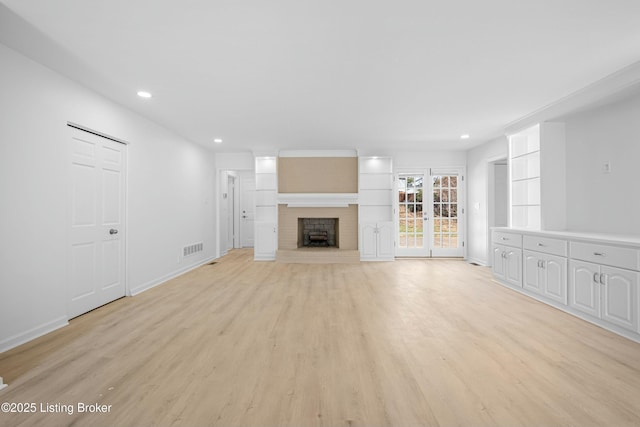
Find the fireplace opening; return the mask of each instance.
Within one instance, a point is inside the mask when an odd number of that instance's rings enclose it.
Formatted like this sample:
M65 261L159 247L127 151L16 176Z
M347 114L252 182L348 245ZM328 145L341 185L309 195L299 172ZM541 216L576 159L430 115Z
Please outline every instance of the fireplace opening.
M338 229L339 218L298 218L298 248L311 247L332 247L339 248Z

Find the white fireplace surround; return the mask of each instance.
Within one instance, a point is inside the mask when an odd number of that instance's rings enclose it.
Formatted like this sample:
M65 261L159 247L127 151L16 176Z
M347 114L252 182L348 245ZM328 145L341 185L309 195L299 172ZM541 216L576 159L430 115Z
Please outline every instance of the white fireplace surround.
M285 204L289 207L348 207L349 205L358 204L358 193L278 193L278 204Z

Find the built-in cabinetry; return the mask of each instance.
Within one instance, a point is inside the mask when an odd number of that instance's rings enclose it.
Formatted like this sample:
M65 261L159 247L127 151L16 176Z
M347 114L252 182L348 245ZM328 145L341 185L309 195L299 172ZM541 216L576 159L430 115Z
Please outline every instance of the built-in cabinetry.
M565 305L567 304L567 240L555 239L545 237L525 235L523 239L523 288L541 296Z
M393 244L394 240L394 223L390 221L385 222L371 223L365 223L360 225L360 252L361 260L392 260L394 257L394 248Z
M256 203L255 220L255 232L254 255L254 260L274 260L276 256L277 244L277 161L275 156L256 156L255 161L256 191L255 196Z
M638 291L640 284L640 239L570 232L535 231L520 229L497 228L492 231L493 269L495 279L502 284L627 337L640 342L640 328L638 317L640 295Z
M494 243L492 248L493 260L492 266L495 277L503 283L513 287L522 288L522 236L517 234L505 233L495 231L494 234Z
M537 230L563 230L566 226L566 205L565 170L566 166L565 151L565 123L553 122L544 122L518 133L509 136L509 153L511 200L510 219L510 227Z
M570 304L574 309L631 331L638 331L638 289L640 273L638 249L581 242L571 242L572 259L570 265L569 292L571 296Z
M394 256L393 192L393 178L392 159L388 157L359 157L359 191L358 195L359 203L359 248L361 260L365 261L380 260L392 260Z

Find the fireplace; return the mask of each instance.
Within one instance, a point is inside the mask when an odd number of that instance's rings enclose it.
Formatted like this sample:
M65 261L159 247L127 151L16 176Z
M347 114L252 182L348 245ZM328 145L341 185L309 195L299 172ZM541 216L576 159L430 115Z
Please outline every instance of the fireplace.
M298 235L297 248L316 247L328 247L339 248L339 218L298 218Z

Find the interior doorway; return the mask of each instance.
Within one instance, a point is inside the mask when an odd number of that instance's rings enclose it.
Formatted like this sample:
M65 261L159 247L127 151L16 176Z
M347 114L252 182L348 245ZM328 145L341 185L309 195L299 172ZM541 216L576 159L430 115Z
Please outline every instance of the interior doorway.
M505 227L509 226L509 189L508 162L506 157L499 157L501 158L490 159L488 163L487 180L487 253L487 264L490 265L492 257L489 255L492 253L491 232L491 227Z
M219 231L219 253L222 257L230 250L236 248L251 248L254 244L255 186L255 173L251 170L220 170L219 174L220 178L220 195L219 214L217 220Z

